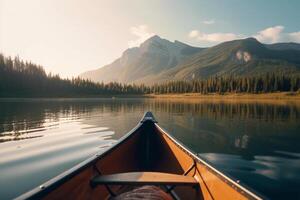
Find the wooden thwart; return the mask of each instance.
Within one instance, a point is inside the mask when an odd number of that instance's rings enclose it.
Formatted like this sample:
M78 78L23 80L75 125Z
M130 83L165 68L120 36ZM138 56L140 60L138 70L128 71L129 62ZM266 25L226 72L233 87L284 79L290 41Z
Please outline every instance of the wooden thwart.
M94 177L91 181L91 185L93 186L100 185L183 185L194 186L199 184L196 180L196 179L192 177L174 174L155 172L130 172L128 173L120 173L108 175L102 175Z

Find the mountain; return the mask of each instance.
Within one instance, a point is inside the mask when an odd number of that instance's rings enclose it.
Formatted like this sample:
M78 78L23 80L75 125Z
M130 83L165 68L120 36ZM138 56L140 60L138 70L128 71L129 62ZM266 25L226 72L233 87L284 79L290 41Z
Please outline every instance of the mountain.
M300 50L294 49L298 44L288 45L291 43L285 43L266 45L259 42L255 38L250 38L225 42L209 48L200 48L192 47L186 44L177 41L173 42L163 39L158 36L154 36L146 41L138 47L126 50L121 57L111 64L96 70L83 73L81 77L90 79L94 81L102 81L106 82L113 81L117 81L127 83L133 82L151 84L155 82L161 82L169 80L189 80L203 78L207 78L211 76L222 75L237 75L241 76L248 75L254 75L269 72L300 73Z
M268 48L274 50L300 50L300 45L299 43L295 43L292 42L288 43L282 43L268 44L264 45Z
M213 47L205 49L194 56L183 64L177 66L167 72L163 72L155 81L162 80L174 79L181 80L188 80L208 77L218 75L254 75L268 72L281 71L289 72L300 71L300 51L294 50L272 50L265 47L265 45L252 38L246 38L248 39L236 40L222 43Z
M200 52L203 48L196 48L180 42L179 41L171 42L158 36L153 36L147 40L138 47L128 49L124 52L120 58L114 61L114 62L99 69L86 72L80 75L80 77L85 78L91 79L93 81L99 81L107 82L114 81L127 83L134 82L141 82L146 79L164 71L166 71L180 64L189 58L196 53Z

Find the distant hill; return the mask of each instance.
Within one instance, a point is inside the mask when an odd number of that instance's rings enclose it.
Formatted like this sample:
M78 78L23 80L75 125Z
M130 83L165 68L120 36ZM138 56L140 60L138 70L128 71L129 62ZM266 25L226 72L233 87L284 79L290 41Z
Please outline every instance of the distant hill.
M158 36L154 36L146 41L138 47L126 50L121 57L111 64L93 71L85 72L79 76L90 79L93 81L104 82L115 81L127 83L142 83L151 84L155 82L161 82L169 80L189 80L206 78L218 75L239 75L239 76L260 74L268 72L300 73L300 51L296 47L300 44L292 43L283 43L268 45L263 44L252 38L231 41L222 43L218 45L208 48L200 48L192 47L186 44L177 41L173 42L163 39Z
M292 42L288 43L282 43L268 44L264 45L268 48L274 50L300 50L300 45L299 43L295 43Z

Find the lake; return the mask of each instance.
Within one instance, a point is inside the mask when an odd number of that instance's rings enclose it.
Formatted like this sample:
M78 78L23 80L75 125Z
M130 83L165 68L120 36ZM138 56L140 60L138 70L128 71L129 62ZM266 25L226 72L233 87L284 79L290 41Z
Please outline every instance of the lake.
M272 199L300 199L300 102L275 100L271 101L224 100L153 99L136 98L135 99L0 99L0 200L13 198L35 187L86 159L97 152L102 152L115 142L138 123L145 111L152 111L160 125L163 128L189 148L221 171L240 180L242 183Z

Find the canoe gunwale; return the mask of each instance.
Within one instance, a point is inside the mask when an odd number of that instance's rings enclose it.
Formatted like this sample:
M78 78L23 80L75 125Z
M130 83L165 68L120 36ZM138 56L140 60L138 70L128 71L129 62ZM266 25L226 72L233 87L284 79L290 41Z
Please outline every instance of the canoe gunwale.
M154 124L158 130L168 137L177 146L184 152L189 156L193 158L194 161L205 166L207 170L211 171L212 173L216 175L220 178L228 185L233 188L240 193L244 195L246 194L246 195L252 199L260 200L267 199L269 198L267 198L256 191L240 183L236 183L234 178L231 176L222 172L221 172L215 168L207 161L205 161L197 156L196 157L197 154L192 151L187 147L171 135L157 124Z

